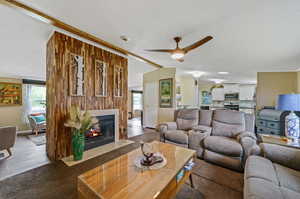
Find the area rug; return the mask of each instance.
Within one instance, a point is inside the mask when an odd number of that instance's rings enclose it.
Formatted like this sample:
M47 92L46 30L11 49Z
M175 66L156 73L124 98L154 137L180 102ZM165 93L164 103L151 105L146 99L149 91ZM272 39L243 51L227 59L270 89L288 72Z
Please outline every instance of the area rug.
M31 140L36 146L40 146L46 144L46 138L45 133L41 133L43 134L33 135L27 135L27 138Z

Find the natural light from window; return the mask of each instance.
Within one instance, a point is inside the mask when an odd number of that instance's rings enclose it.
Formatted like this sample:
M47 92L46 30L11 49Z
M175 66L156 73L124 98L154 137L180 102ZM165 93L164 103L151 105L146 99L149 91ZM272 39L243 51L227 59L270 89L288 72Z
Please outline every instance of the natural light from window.
M133 110L142 110L143 108L142 103L143 105L142 93L137 93L133 92L132 95L133 93Z
M30 99L32 108L32 112L45 112L46 104L46 87L44 86L34 85L33 84L31 88Z

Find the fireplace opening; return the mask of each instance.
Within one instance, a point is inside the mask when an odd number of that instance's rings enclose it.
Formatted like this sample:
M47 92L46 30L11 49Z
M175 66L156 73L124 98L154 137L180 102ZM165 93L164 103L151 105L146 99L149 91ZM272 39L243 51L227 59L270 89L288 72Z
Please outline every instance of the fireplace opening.
M85 150L87 150L104 145L115 141L115 115L106 115L104 116L95 116L98 121L98 123L94 125L90 131L86 132L85 137Z

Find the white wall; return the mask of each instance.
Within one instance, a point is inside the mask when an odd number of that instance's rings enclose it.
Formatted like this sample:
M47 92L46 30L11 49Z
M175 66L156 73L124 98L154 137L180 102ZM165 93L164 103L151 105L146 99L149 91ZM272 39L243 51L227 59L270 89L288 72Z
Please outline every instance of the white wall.
M180 84L181 92L182 101L181 99L182 105L186 105L195 106L196 104L196 100L195 102L196 97L195 88L196 88L195 83L195 81L192 76L181 76L179 80Z
M152 109L157 109L157 114L153 115L156 124L158 124L162 122L173 121L173 117L176 104L175 100L176 92L175 94L176 83L175 78L176 72L176 68L163 68L151 72L145 73L143 77L143 81L144 103L144 120L147 119L147 114L150 114L147 112L147 108ZM165 79L168 78L173 78L173 107L171 108L160 108L159 105L159 80L161 79ZM155 96L152 101L154 102L147 103L147 99L144 99L148 96L146 95ZM146 84L152 84L156 85L152 88L156 88L153 90L148 90ZM144 124L147 123L147 121L144 121Z
M4 107L0 107L0 126L16 126L18 130L28 130L28 127L23 122L22 118L23 106L2 106ZM21 79L7 78L0 78L0 82L23 83Z

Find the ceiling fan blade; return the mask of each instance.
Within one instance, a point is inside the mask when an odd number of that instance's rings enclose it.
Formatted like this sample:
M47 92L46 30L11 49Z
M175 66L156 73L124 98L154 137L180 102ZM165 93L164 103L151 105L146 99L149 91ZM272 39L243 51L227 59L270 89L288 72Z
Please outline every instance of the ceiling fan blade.
M184 48L183 49L186 53L204 44L214 38L212 36L208 36L203 39L194 43L191 45Z
M182 59L175 59L180 62L184 62L184 59L180 58Z
M147 50L144 51L148 51L153 52L158 52L171 53L175 50L172 49L151 49Z

